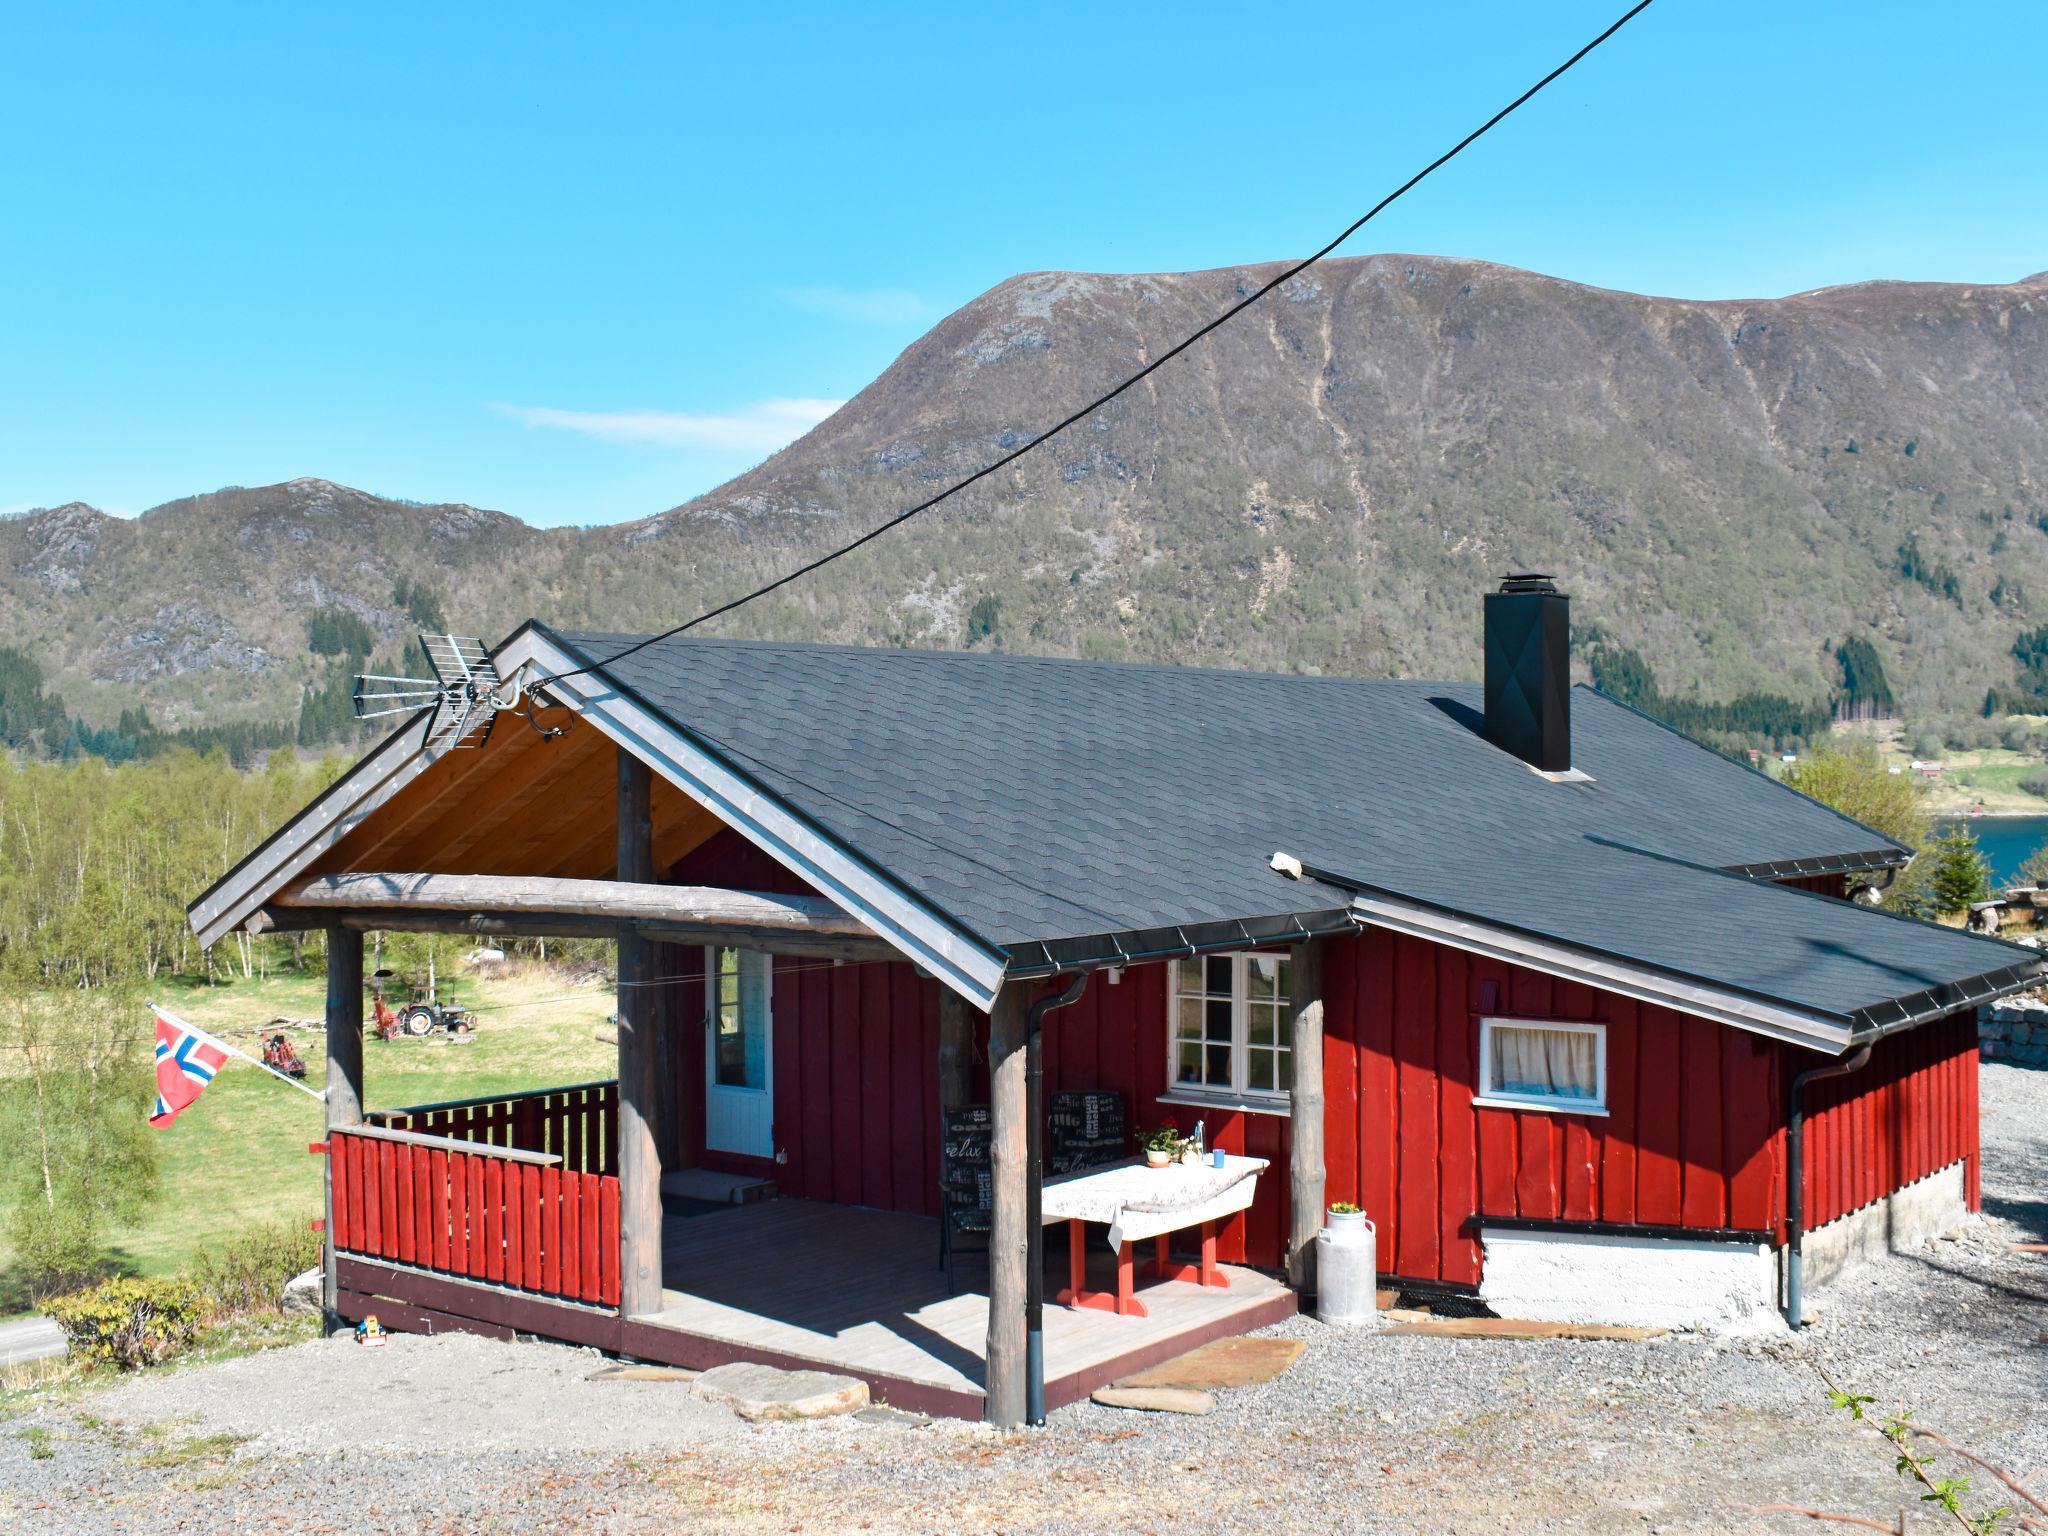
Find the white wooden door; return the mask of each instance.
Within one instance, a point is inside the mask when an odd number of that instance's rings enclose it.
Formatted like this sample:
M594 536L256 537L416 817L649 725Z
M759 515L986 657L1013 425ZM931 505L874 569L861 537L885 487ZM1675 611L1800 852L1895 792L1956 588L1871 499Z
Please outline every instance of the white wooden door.
M774 1156L772 1112L772 1017L771 1002L772 956L760 952L720 947L707 950L706 985L706 1144L713 1150L766 1158Z

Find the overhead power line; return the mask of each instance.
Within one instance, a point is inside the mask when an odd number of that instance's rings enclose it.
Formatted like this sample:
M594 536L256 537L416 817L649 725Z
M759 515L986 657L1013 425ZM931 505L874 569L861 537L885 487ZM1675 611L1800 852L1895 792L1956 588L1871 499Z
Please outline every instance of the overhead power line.
M1395 188L1313 254L1292 264L1119 383L1024 443L923 501L913 505L856 538L809 561L766 584L662 632L644 638L600 660L539 679L537 686L601 669L650 646L686 632L771 593L860 548L1018 460L1114 400L1280 286L1329 256L1375 217L1453 159L1605 43L1653 2L1640 0L1605 29L1459 141Z

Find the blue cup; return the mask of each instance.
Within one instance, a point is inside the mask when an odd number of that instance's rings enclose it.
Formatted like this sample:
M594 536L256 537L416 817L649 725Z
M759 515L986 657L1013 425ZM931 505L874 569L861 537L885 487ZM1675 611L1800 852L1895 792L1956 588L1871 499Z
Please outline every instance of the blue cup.
M1213 1168L1222 1169L1225 1165L1225 1152L1221 1147L1212 1148L1211 1156Z

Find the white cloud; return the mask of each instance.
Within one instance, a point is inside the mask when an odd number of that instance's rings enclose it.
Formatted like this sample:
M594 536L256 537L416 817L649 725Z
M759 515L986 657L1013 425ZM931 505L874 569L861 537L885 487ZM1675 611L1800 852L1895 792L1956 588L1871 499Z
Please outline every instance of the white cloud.
M600 412L493 403L493 411L532 428L568 431L607 442L670 447L701 447L737 452L768 453L787 445L837 410L845 401L813 398L770 398L726 413L696 413L647 410Z
M826 285L776 289L776 296L789 306L814 314L873 326L900 326L934 320L942 313L940 307L910 291L901 289L847 290Z

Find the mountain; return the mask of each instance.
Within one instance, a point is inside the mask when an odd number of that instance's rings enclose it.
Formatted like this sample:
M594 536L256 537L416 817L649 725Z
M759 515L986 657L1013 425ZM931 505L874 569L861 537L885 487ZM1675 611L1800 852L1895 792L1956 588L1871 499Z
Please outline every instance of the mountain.
M1841 681L1834 650L1847 637L1870 640L1909 711L1967 713L2016 675L2010 647L2048 608L2048 272L2010 285L1861 284L1771 300L1689 301L1602 290L1477 261L1389 255L1325 262L1043 449L855 555L719 622L712 632L1408 675L1471 676L1477 667L1477 594L1510 567L1549 570L1574 594L1578 621L1639 652L1665 690L1715 700L1758 689L1817 701ZM33 654L75 711L104 720L141 699L168 723L284 717L328 665L306 650L313 609L351 611L393 652L413 627L397 583L423 582L459 628L492 637L529 613L627 629L671 624L870 526L992 459L1198 325L1276 270L1259 266L1177 275L1030 274L1011 279L944 319L834 416L745 476L653 518L589 530L536 530L498 512L390 501L314 479L186 498L123 522L76 503L0 522L0 636Z

